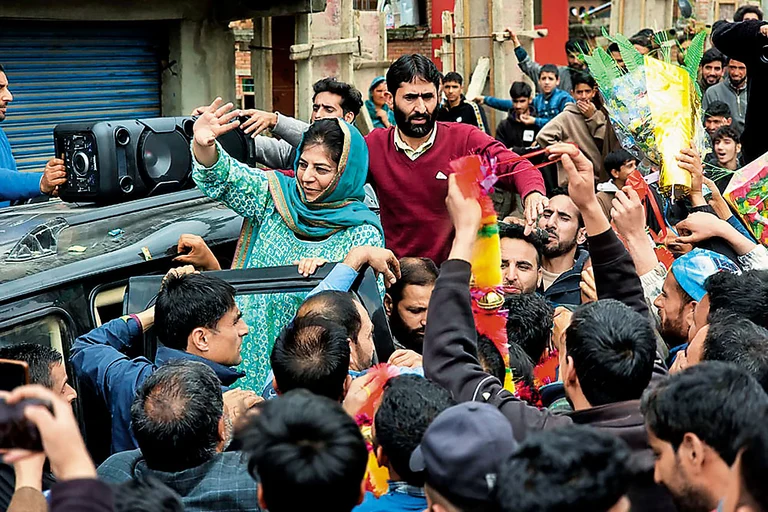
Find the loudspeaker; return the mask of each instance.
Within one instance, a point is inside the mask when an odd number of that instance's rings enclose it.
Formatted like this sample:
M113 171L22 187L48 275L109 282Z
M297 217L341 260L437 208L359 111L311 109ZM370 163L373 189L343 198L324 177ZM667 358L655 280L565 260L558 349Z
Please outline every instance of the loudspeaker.
M256 158L255 144L253 139L238 128L219 136L217 140L229 156L251 167L255 167L257 163ZM194 135L193 127L196 120L197 116L191 117L183 117L175 118L178 125L188 138L190 143ZM247 117L237 118L241 125L249 118Z
M56 154L64 159L68 174L66 183L60 187L59 195L65 201L80 201L109 203L175 191L192 185L190 143L193 136L194 117L169 117L134 120L63 124L54 127L54 138ZM236 159L251 166L256 165L255 146L252 139L239 128L221 136L218 140L226 152Z
M67 171L67 183L60 187L59 196L66 201L114 202L182 189L189 181L191 159L188 136L185 132L184 118L153 118L153 119L64 124L54 127L54 139L56 154L63 157Z
M233 158L251 167L255 167L257 163L256 158L255 143L253 139L238 128L218 137L217 139L224 150ZM249 118L240 116L239 120L241 125ZM190 124L190 140L193 135ZM190 117L193 125L194 120Z

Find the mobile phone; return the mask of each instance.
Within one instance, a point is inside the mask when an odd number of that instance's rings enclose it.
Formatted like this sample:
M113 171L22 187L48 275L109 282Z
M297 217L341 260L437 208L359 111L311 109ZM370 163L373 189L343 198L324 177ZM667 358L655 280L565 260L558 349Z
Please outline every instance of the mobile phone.
M9 360L5 359L0 359L0 391L11 391L17 387L29 384L29 371L27 363L22 361Z
M7 404L4 399L0 399L0 449L16 448L34 451L43 451L42 441L37 427L26 419L24 415L24 409L30 405L44 405L52 412L52 407L50 403L34 399L26 399L14 404ZM29 384L29 372L27 362L0 359L0 391L11 391L17 387Z
M13 448L22 449L39 452L43 452L42 440L39 431L36 426L25 418L24 413L25 408L32 405L40 405L46 407L52 412L52 405L48 402L36 399L26 399L14 404L7 404L4 399L0 399L0 449L8 449Z

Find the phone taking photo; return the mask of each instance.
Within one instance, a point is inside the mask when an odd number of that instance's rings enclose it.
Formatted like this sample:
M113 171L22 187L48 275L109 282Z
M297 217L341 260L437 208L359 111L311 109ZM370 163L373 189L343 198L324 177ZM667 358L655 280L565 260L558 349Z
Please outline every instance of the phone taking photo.
M27 363L22 361L9 360L5 359L0 359L0 391L12 391L17 387L29 384L29 369Z
M52 413L52 407L50 403L34 399L26 399L14 404L8 404L4 399L0 399L0 449L18 448L33 451L43 451L42 441L37 427L26 419L24 415L24 409L31 405L41 405L47 407ZM9 392L20 386L29 385L29 369L26 362L0 359L0 390Z

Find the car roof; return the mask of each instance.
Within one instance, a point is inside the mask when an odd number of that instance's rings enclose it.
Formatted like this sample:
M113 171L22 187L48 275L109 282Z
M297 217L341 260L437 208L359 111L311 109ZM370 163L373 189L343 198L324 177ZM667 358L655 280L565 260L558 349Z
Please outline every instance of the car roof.
M174 255L179 236L185 233L199 234L212 246L237 240L243 219L228 208L206 197L198 190L186 190L178 192L106 206L88 204L66 203L58 199L47 202L0 209L0 301L25 291L30 292L111 270L139 264L148 260Z

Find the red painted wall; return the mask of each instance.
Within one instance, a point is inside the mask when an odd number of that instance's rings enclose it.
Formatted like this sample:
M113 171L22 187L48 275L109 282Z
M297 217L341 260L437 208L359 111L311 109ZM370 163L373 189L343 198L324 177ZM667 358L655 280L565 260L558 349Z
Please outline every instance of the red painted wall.
M452 12L454 7L454 0L432 0L431 13L431 23L430 25L432 33L437 34L442 33L442 12L447 10ZM439 58L434 58L434 50L440 48L442 43L441 39L437 38L432 40L432 52L430 56L440 70L442 71L442 64Z
M569 4L568 0L542 0L542 24L536 28L547 28L549 31L547 37L534 40L536 62L543 64L550 63L560 65L567 65L567 61L564 47L568 39L569 24Z
M536 61L542 64L549 63L560 65L567 65L564 47L568 39L569 25L569 0L541 0L542 8L542 24L535 28L547 28L549 32L547 37L535 40ZM437 34L442 32L442 12L446 10L453 11L454 0L431 0L431 32ZM432 39L432 46L433 51L430 56L442 72L440 59L434 58L434 50L440 48L442 39Z

